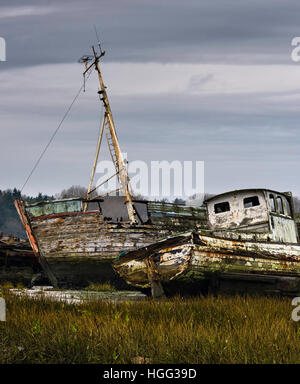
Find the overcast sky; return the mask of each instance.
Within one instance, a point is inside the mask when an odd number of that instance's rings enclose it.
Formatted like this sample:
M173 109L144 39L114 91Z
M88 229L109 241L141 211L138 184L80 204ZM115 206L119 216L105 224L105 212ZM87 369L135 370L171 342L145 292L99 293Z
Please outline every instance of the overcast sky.
M7 46L7 62L0 62L0 164L1 168L0 189L21 187L34 164L82 83L82 66L76 62L84 54L89 54L91 45L95 43L94 24L98 29L106 54L103 60L103 76L107 86L121 147L130 160L197 160L205 162L205 193L218 193L233 189L252 187L265 187L283 191L290 190L300 197L300 179L298 175L300 160L300 64L291 60L292 38L300 35L300 2L272 0L88 0L82 1L0 0L0 37L5 38ZM73 184L88 185L102 109L97 98L97 79L93 74L88 82L86 92L81 95L39 166L24 190L24 194L56 193Z

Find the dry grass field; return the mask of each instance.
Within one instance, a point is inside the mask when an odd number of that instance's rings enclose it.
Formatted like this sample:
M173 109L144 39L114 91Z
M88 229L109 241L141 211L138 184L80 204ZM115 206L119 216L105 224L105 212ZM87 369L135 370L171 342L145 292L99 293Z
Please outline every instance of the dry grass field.
M178 297L156 301L149 299L143 301L114 303L106 301L94 301L79 305L71 305L60 302L55 302L44 299L40 300L12 296L7 290L2 288L1 294L7 301L7 322L0 322L0 363L133 363L138 362L161 363L300 363L300 323L294 322L291 318L292 307L290 298L244 296L214 296L182 298Z

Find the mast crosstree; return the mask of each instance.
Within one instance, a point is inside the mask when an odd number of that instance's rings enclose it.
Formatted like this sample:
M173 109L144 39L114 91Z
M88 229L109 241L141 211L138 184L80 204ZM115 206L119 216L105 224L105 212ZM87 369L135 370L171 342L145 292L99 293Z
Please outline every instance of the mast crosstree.
M119 181L125 197L125 201L129 219L132 225L137 223L136 212L132 200L129 188L130 180L128 175L125 161L119 145L111 109L105 85L104 84L100 68L100 58L104 56L105 51L102 51L100 43L99 42L100 54L98 55L93 45L92 48L93 52L93 56L83 56L79 61L85 65L85 71L83 72L84 80L87 73L94 67L97 73L100 85L100 89L98 92L100 99L103 103L105 109L95 157L91 176L87 194L87 200L89 200L91 194L96 188L92 189L92 185L99 154L99 153L104 131L106 137L111 157L114 164ZM85 205L85 211L87 207L87 202Z

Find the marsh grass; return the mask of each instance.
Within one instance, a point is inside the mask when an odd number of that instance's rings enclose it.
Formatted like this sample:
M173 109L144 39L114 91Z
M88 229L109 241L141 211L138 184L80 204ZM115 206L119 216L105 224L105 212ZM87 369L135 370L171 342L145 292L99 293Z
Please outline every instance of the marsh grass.
M0 363L130 363L138 361L156 363L300 363L300 324L291 320L291 299L271 297L212 296L188 298L182 299L178 297L159 301L148 299L144 301L113 303L105 301L94 301L79 305L71 305L60 302L54 302L44 299L38 301L23 297L12 296L8 291L2 291L7 303L7 321L0 324Z

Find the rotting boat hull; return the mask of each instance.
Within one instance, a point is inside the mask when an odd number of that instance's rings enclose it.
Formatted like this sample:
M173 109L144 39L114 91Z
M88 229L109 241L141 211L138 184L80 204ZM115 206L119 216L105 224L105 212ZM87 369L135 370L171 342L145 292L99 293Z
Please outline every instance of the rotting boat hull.
M28 244L21 243L16 241L12 243L8 243L0 240L0 283L9 282L15 284L21 283L22 285L29 286L33 278L41 272L41 268L32 250Z
M119 255L121 251L133 249L156 241L170 232L164 229L151 226L146 226L132 227L128 224L112 224L105 222L98 216L90 214L73 217L56 218L31 222L33 232L39 244L40 253L43 254L52 272L56 278L59 286L84 286L94 283L113 282L117 287L121 288L124 283L113 270L112 263L115 257Z
M189 291L195 293L210 291L245 292L295 294L300 292L300 244L287 244L245 240L235 240L228 238L217 237L212 233L189 233L171 238L126 254L115 261L114 265L117 272L127 283L136 287L150 288L154 281L162 285L163 289L168 293Z
M124 280L120 278L113 268L113 261L121 252L136 249L155 242L161 239L195 226L195 219L185 218L183 222L173 219L164 224L162 220L158 223L132 225L127 221L113 223L104 219L103 215L95 211L66 212L35 217L30 217L24 203L16 200L15 204L34 251L52 285L57 286L65 286L80 287L95 283L111 282L118 288L125 288Z

